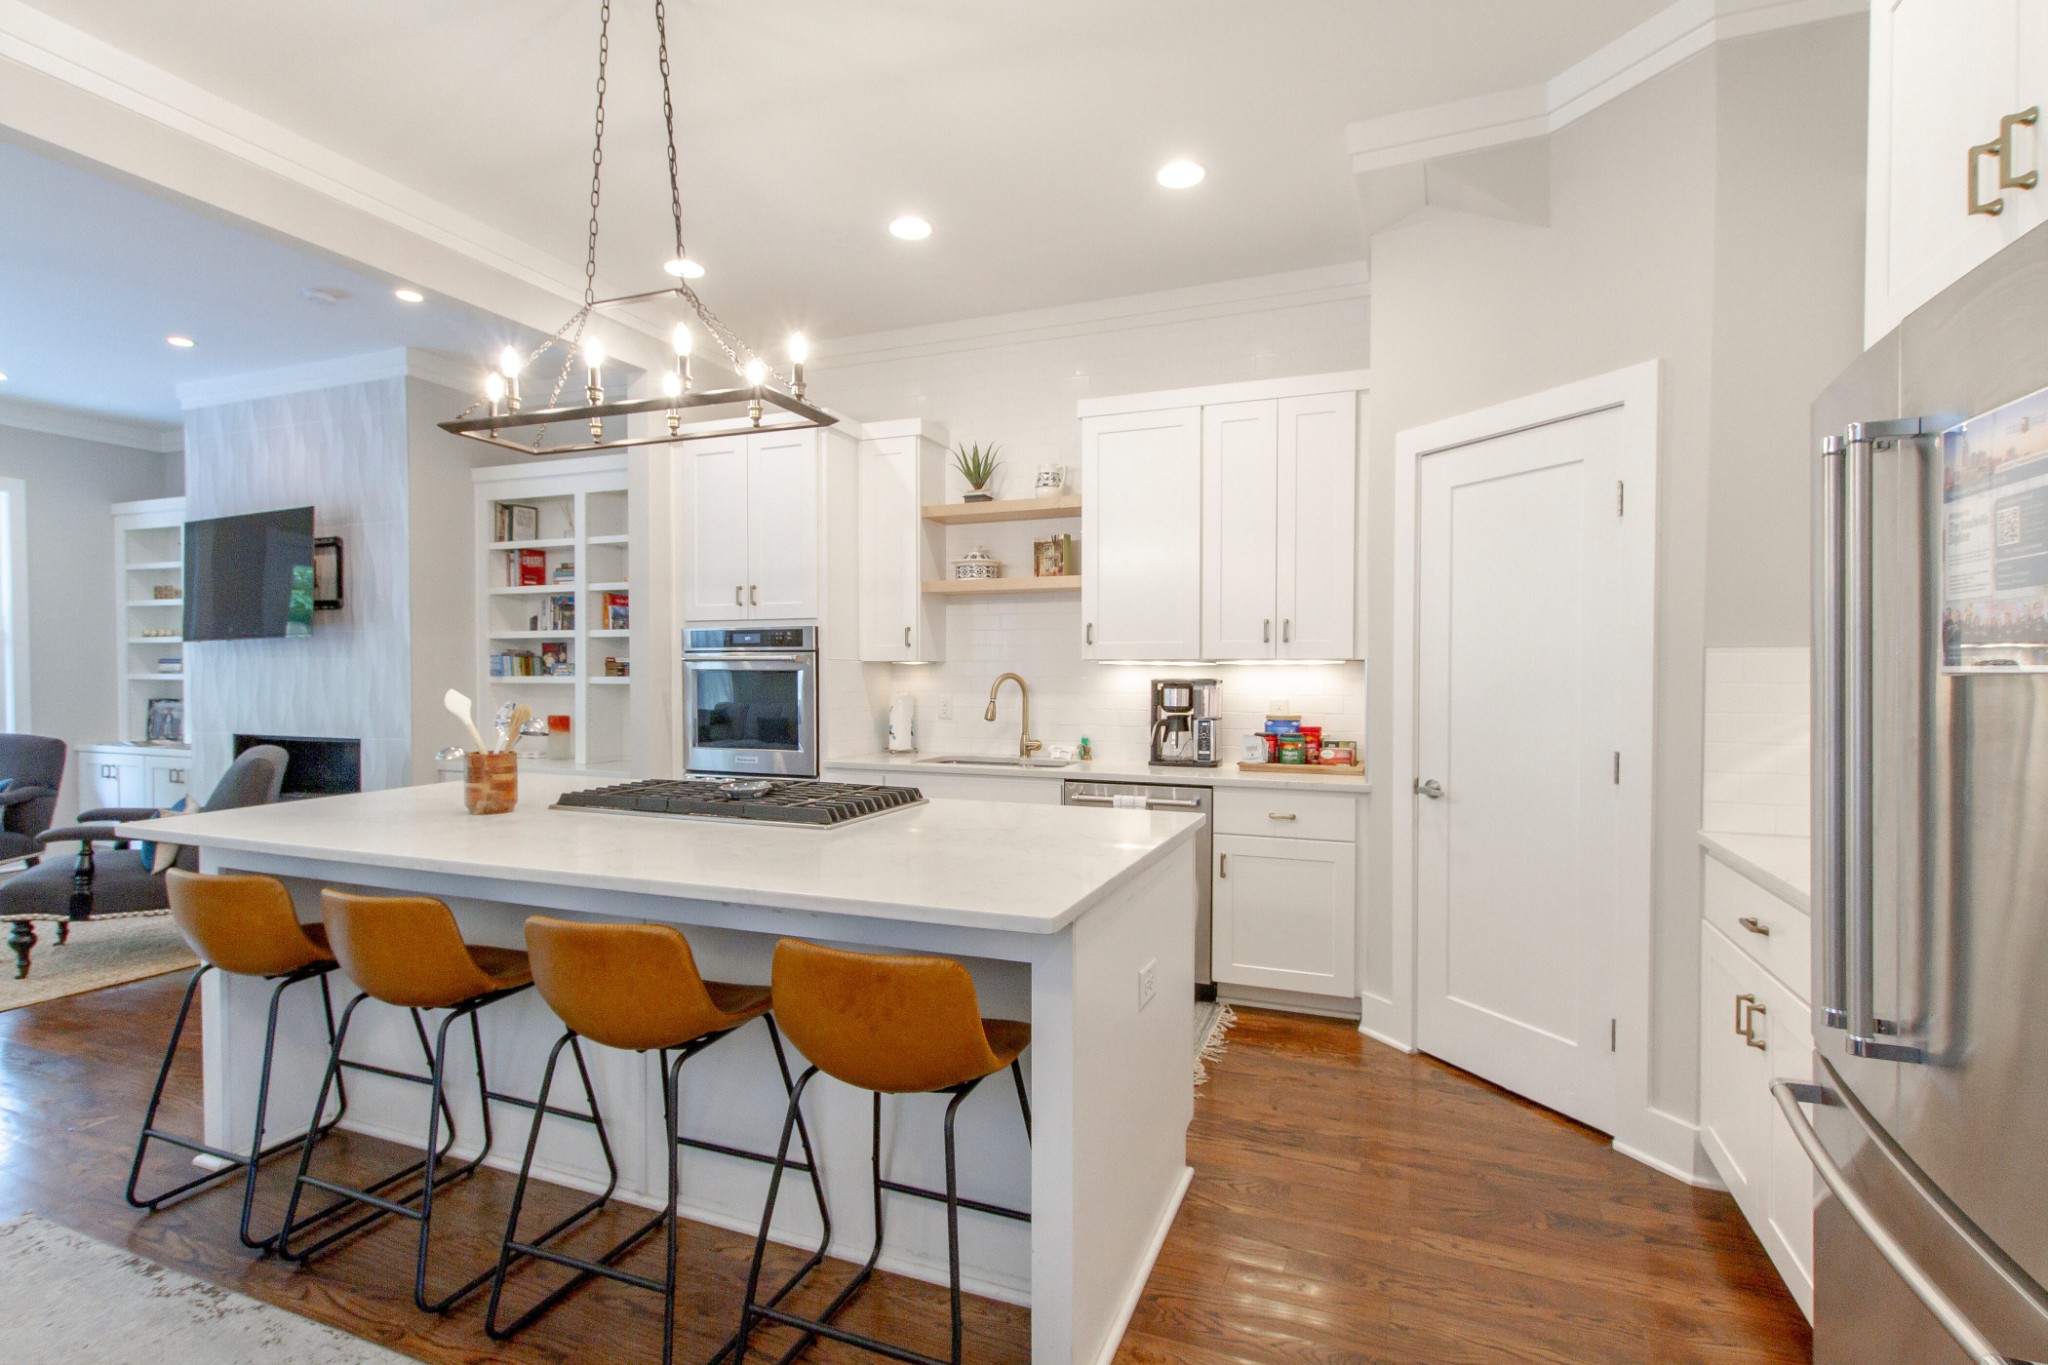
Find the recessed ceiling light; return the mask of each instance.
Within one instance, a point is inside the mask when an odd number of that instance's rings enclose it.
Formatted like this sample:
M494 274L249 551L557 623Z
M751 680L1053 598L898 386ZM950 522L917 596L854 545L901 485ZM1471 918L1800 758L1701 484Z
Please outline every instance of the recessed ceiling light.
M925 220L915 216L903 216L893 221L889 226L890 233L899 239L909 241L917 241L927 239L932 234L932 226Z
M399 300L411 304L416 304L424 301L424 294L419 290L407 287L402 287L394 290L395 297Z
M5 382L8 377L4 372L0 372L0 382Z
M1157 183L1164 187L1174 189L1190 188L1202 182L1206 175L1206 170L1202 165L1188 160L1177 160L1168 163L1160 168L1156 175Z
M664 270L672 276L687 279L701 279L705 273L703 266L689 258L675 258L664 263Z
M182 349L192 348L195 344L194 340L182 335L174 334L166 337L166 342L171 346Z

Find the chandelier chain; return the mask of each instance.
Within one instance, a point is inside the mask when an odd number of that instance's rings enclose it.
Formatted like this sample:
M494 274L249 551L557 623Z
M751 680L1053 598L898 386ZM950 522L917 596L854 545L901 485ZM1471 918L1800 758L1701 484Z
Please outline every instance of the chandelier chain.
M672 70L666 34L666 0L656 0L655 11L664 118L665 123L674 233L675 260L686 259L680 198L678 157L675 133L675 121L672 88Z
M601 0L592 166L584 299L586 310L597 301L595 287L605 123L609 42L610 0Z

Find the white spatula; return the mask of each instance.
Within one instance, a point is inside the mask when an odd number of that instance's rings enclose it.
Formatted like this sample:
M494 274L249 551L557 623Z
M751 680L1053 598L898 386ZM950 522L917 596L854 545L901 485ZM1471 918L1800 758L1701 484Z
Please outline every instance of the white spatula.
M463 722L471 739L473 747L472 752L486 752L486 747L474 721L474 708L472 700L465 695L451 688L444 695L444 706L451 715Z

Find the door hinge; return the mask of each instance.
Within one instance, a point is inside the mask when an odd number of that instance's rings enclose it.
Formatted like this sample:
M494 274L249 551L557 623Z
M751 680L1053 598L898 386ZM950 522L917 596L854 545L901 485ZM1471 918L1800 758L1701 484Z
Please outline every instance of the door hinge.
M1616 516L1622 516L1625 512L1625 482L1617 480Z
M1619 785L1621 781L1621 754L1616 750L1613 755L1613 783Z
M1610 1052L1617 1052L1618 1025L1617 1020L1610 1018Z

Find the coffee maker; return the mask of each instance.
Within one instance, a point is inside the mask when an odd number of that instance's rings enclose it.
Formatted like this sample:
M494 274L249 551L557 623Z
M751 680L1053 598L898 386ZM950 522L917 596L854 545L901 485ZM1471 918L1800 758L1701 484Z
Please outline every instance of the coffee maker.
M1151 692L1152 712L1150 762L1159 765L1216 766L1219 761L1220 694L1216 679L1184 680L1154 679Z

